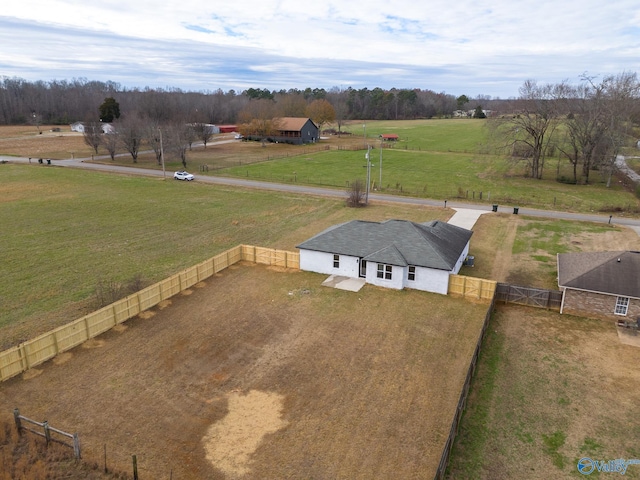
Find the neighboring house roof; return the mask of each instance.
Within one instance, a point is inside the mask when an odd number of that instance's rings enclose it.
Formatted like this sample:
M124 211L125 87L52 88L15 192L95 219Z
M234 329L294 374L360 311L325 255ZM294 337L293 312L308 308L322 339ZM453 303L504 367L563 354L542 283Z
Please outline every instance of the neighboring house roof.
M558 268L558 287L590 291L614 295L640 298L640 252L630 251L615 251L609 252L574 253L558 254L557 258Z
M381 136L383 140L398 140L399 138L400 137L396 134L382 134Z
M305 117L283 117L278 119L278 130L283 131L300 131L304 126L307 122L311 122L316 129L317 127L309 118Z
M355 220L350 222L331 227L297 246L296 248L359 257L369 261L401 266L410 265L449 271L453 269L472 235L472 231L440 221L433 221L425 223L418 223L401 220L389 220L381 223Z

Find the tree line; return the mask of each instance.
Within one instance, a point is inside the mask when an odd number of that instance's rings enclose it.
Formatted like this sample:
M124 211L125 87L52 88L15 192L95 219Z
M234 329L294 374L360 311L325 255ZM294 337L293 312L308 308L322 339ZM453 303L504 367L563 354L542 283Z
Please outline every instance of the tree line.
M98 115L97 108L105 99L111 97L116 99L124 116L134 114L160 122L178 118L185 118L192 122L219 124L236 123L241 112L253 101L265 100L273 103L279 116L302 116L309 104L317 100L326 100L335 108L337 121L369 119L411 119L449 116L457 107L456 96L421 89L343 88L334 87L328 90L321 88L274 90L250 88L242 92L217 90L209 92L197 92L174 89L126 88L115 82L89 81L85 79L42 81L31 82L20 78L0 77L0 124L5 125L34 123L56 125L70 124L77 121L94 121Z
M505 149L514 161L524 163L528 177L541 179L549 158L558 159L557 169L563 159L572 165L572 178L563 179L569 183L589 184L591 171L600 171L609 186L615 169L616 158L621 154L623 148L635 145L640 137L640 82L635 72L624 72L616 75L608 75L599 80L594 77L582 76L579 85L571 85L566 82L554 84L539 84L533 80L526 80L519 91L519 97L502 106L502 112L493 112L488 123L497 145Z

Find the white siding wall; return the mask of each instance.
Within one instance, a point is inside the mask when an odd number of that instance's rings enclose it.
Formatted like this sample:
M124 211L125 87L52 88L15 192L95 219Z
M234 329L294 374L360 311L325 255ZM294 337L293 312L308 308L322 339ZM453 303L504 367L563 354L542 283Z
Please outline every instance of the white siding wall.
M405 285L408 288L415 289L447 295L448 291L449 276L451 272L440 270L430 269L422 267L416 267L415 277L415 281L410 281L407 279L408 271L408 267L404 271Z
M469 242L468 242L465 247L454 268L452 272L454 274L458 274L458 273L464 262L468 254L469 250Z
M339 255L339 268L333 268L333 254L329 253L300 249L300 269L303 270L332 275L332 274L350 277L357 278L359 274L359 265L358 258L344 255Z

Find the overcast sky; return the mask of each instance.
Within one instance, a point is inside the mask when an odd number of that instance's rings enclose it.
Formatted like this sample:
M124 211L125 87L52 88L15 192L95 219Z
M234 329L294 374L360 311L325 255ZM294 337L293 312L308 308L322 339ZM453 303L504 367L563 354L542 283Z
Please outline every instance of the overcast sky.
M70 80L76 78L116 82L124 87L179 88L185 90L205 91L256 88L280 89L299 88L418 88L474 97L480 94L503 98L518 96L518 89L526 79L555 83L566 80L576 84L583 73L596 76L640 71L640 0L371 0L367 1L329 0L314 2L287 0L4 0L0 12L0 76L17 77L29 80Z

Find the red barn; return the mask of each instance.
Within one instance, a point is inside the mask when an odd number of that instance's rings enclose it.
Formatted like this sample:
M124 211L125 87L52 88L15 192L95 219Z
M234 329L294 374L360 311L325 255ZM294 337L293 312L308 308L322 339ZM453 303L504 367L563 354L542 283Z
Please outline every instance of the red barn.
M396 134L383 134L379 137L381 137L383 141L397 141L399 140L399 136Z

